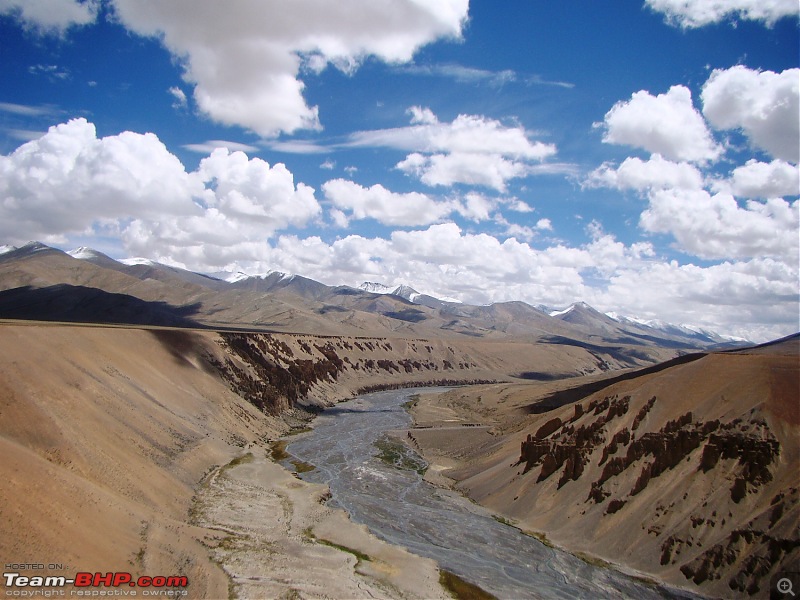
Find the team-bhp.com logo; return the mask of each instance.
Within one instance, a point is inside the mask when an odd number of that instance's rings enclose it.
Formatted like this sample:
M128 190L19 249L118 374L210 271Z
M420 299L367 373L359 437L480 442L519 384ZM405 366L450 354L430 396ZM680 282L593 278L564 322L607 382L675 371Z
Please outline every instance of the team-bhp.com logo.
M130 572L113 572L103 573L77 572L74 577L56 576L31 576L13 572L4 572L3 576L6 589L5 596L29 598L39 597L78 596L137 596L139 591L142 596L179 597L187 595L188 578L184 576L141 576L134 578ZM68 586L73 586L72 590L63 590Z

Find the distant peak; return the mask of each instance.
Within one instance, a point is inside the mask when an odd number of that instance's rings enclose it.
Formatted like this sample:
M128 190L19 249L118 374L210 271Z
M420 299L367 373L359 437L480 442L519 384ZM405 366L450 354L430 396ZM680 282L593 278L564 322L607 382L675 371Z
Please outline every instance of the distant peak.
M20 250L30 252L34 252L46 250L50 250L50 247L40 242L36 241L30 241L23 246L18 249Z
M360 290L371 293L388 293L391 289L390 287L382 283L376 282L364 282L358 286Z
M95 250L89 247L81 246L81 247L65 252L74 258L83 260L95 258L103 256L102 254Z

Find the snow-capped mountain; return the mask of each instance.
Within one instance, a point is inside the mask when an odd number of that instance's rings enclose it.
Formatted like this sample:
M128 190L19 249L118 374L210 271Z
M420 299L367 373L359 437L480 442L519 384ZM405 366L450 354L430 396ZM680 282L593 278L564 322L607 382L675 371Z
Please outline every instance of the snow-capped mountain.
M56 285L63 282L63 259L76 259L144 281L159 281L168 285L163 291L179 298L181 290L189 292L184 284L191 284L191 299L205 298L210 307L216 302L239 302L243 298L253 298L249 307L277 306L282 302L303 308L315 315L337 315L341 319L363 319L365 323L374 323L370 317L353 315L378 315L420 327L431 327L477 336L494 336L500 333L527 336L540 336L554 344L574 334L594 344L595 340L631 345L658 345L677 348L702 348L738 345L746 340L717 334L704 328L688 324L676 325L659 320L625 316L615 312L603 313L584 302L577 302L565 308L534 306L521 302L506 302L482 306L463 304L457 301L419 292L406 283L388 285L377 282L365 282L356 288L344 285L332 286L298 275L272 270L253 276L242 271L202 274L162 264L147 258L113 259L92 248L80 247L66 253L38 242L32 242L20 247L0 246L0 260L5 266L19 258L53 261L52 279ZM115 279L97 270L91 279L87 274L79 279L81 286L92 280L114 293L134 291L129 279ZM160 288L149 282L143 289L149 294ZM228 294L223 301L209 295L217 292Z
M615 312L610 312L605 314L615 320L623 324L639 325L653 329L672 335L679 335L718 342L746 342L744 338L722 335L710 330L689 324L674 324L656 319L643 319L635 317L620 315Z
M248 279L255 279L266 280L270 278L275 278L286 281L293 279L296 275L273 270L269 270L259 274L248 274L242 271L231 272L227 271L217 272L208 274L208 275L232 284L244 281Z
M368 293L393 295L404 298L410 302L414 303L415 299L421 295L421 294L411 287L405 284L401 284L393 287L377 282L364 282L357 288Z

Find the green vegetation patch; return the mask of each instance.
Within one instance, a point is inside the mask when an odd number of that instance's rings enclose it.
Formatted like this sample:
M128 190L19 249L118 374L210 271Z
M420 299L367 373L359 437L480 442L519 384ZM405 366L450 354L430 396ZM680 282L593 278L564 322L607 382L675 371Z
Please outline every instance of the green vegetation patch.
M502 524L518 529L518 528L515 524L515 523L508 519L499 515L492 515L493 519Z
M524 534L534 538L546 546L550 548L555 548L555 545L547 537L544 533L540 532L536 532L524 530L521 530Z
M459 600L498 600L495 596L487 592L478 586L464 580L455 574L445 570L440 570L439 582L453 597Z
M420 476L424 475L428 467L427 463L407 446L399 441L388 438L383 438L376 441L374 445L380 452L375 456L387 464L397 469L417 472Z
M315 465L297 459L289 454L286 450L286 447L289 441L283 440L276 440L270 444L270 452L272 460L276 462L287 460L294 466L296 473L304 473L312 471L316 469Z
M304 426L299 427L295 427L290 430L286 435L288 436L292 436L313 431L312 427Z
M351 554L356 557L358 563L362 562L371 562L372 558L368 555L360 551L331 541L323 538L317 538L313 532L312 527L308 526L303 530L302 535L309 541L313 543L317 543Z
M365 561L366 562L371 562L372 558L368 555L358 550L332 542L332 541L322 538L316 538L315 541L320 544L328 546L344 552L349 553L356 557L359 562Z
M411 398L406 402L401 405L406 411L410 411L416 405L420 398L420 394L415 394L409 397Z
M297 459L294 459L289 462L294 466L297 473L304 473L313 471L317 468L314 465Z
M288 459L290 456L286 451L287 441L283 440L275 440L270 445L270 451L273 461L278 462Z
M254 455L250 452L245 454L234 458L229 463L225 465L220 469L220 473L224 473L228 470L233 468L239 465L250 463L254 460Z

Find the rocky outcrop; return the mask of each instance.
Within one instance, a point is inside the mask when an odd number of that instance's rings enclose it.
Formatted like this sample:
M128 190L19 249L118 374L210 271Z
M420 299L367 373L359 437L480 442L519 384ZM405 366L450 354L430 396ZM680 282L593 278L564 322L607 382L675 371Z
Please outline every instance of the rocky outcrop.
M455 348L426 340L390 340L379 338L253 333L220 333L221 345L225 351L224 359L210 356L206 358L233 391L267 414L278 415L298 406L306 408L314 404L308 399L319 386L329 386L322 402L328 403L363 392L419 385L455 385L469 383L489 383L495 381L473 376L479 365ZM340 397L330 393L334 383Z
M583 473L588 457L598 444L602 444L604 427L610 421L625 414L628 410L630 398L626 397L621 399L608 397L599 402L591 402L586 412L600 417L590 424L574 428L572 422L584 414L582 405L576 405L574 418L565 424L558 418L552 419L539 428L535 434L522 443L519 463L525 463L524 473L530 471L533 467L541 464L541 470L537 481L544 481L563 466L564 470L558 484L559 489L570 480L577 480ZM545 439L551 435L553 439Z
M556 489L595 473L593 480L589 480L585 503L604 506L600 519L607 519L626 510L627 505L657 479L685 464L693 465L688 472L728 482L731 507L739 504L773 480L773 471L781 453L781 446L762 418L698 421L690 410L655 430L652 415L659 402L655 396L643 402L633 418L628 417L631 397L607 396L587 404L575 404L571 417L563 422L561 417L550 418L521 444L519 463L525 465L523 475L539 467L536 483L541 483L560 473ZM796 518L799 503L797 489L793 488L790 492L778 494L759 522L731 531L723 540L697 554L713 529L726 523L725 517L700 512L690 518L692 533L673 533L660 541L660 565L677 567L686 579L696 584L727 578L728 588L736 593L753 594L763 590L772 566L800 553L800 533L795 529L782 527L789 512ZM672 502L669 506L657 505L654 517L676 510ZM659 538L663 526L654 524L647 532Z

